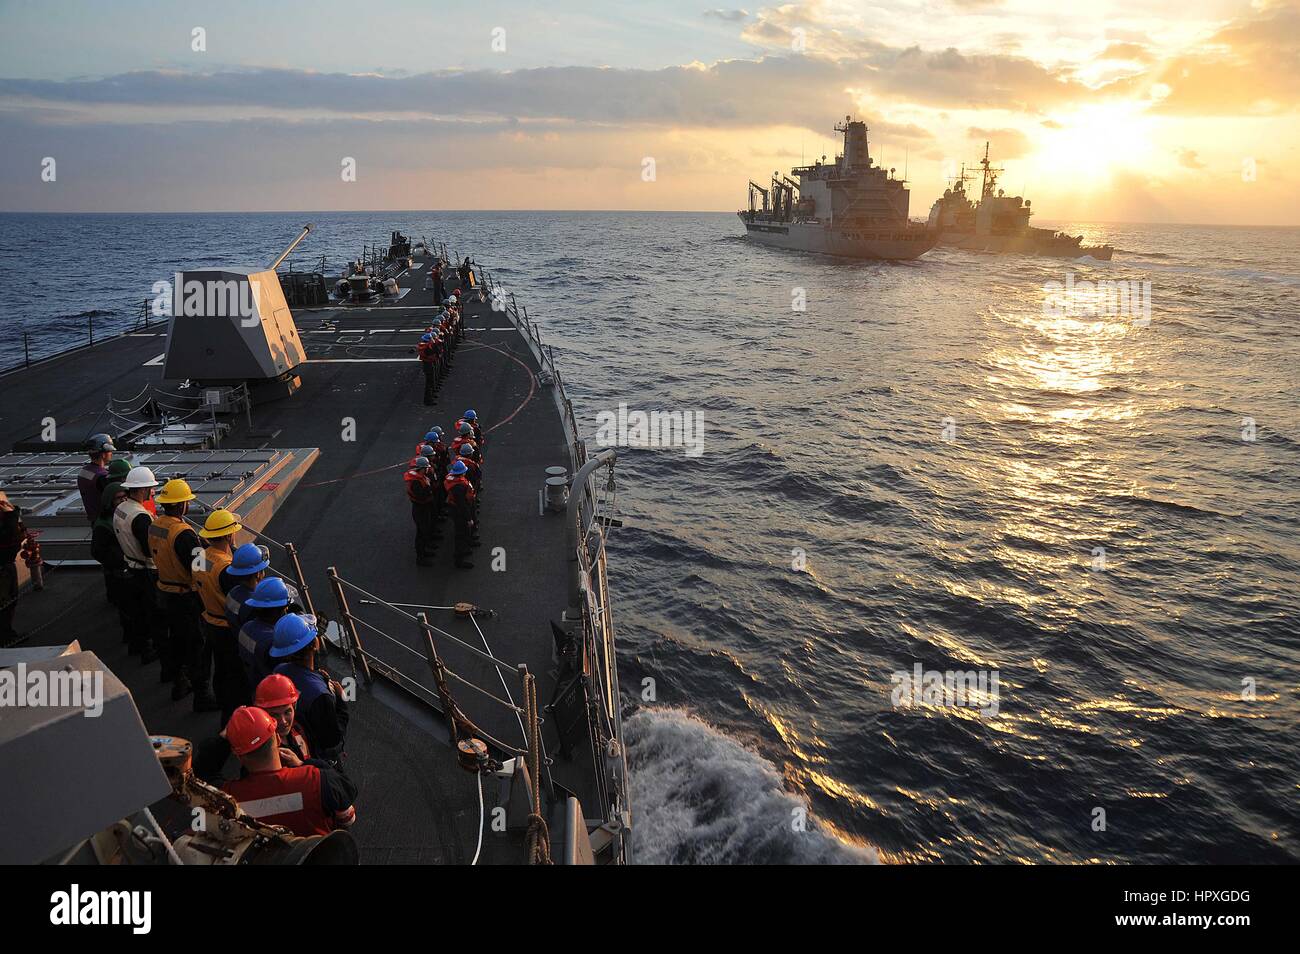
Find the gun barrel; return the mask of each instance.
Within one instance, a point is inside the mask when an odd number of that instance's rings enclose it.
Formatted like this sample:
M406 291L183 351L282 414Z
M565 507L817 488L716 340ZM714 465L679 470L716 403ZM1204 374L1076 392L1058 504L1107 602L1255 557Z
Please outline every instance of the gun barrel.
M302 231L298 236L274 261L269 267L269 271L277 269L279 265L300 243L313 229L314 225L309 223L303 227Z

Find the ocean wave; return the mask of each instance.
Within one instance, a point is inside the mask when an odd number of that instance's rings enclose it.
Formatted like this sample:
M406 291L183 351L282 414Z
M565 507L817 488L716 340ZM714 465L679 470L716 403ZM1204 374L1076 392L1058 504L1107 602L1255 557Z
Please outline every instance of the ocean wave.
M1168 272L1210 278L1234 280L1261 281L1295 287L1300 287L1300 276L1245 268L1207 268L1195 265L1153 263L1147 263L1143 266L1154 271Z
M851 864L878 863L876 851L840 841L813 819L806 803L785 789L778 769L755 752L681 708L639 709L624 722L632 790L634 861L653 864ZM806 830L796 831L795 819L806 818Z
M1225 516L1217 511L1204 509L1191 505L1149 497L1138 494L1123 494L1111 498L1116 500L1144 507L1178 513L1204 516L1219 517Z
M48 320L54 322L66 322L84 320L93 318L108 317L114 317L119 313L111 310L97 309L90 309L81 312L60 314L51 316Z
M1136 256L1141 258L1160 259L1171 259L1175 257L1168 253L1149 251L1143 251L1133 250L1116 247L1115 252L1122 255Z

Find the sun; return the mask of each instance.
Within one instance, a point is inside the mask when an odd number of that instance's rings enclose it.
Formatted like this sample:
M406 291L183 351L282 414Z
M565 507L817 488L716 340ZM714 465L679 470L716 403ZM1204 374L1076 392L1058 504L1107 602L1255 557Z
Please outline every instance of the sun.
M1054 180L1066 178L1082 188L1103 188L1115 172L1124 169L1139 169L1150 164L1156 153L1154 141L1155 121L1143 112L1146 104L1133 102L1087 106L1070 113L1052 117L1049 125L1043 129L1036 151L1028 158L1036 170Z

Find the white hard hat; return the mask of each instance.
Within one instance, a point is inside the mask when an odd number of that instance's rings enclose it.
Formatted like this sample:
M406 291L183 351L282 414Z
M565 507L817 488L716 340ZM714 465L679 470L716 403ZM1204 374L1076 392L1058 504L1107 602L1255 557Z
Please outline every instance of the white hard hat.
M457 295L451 295L448 300L451 304L455 305L458 301Z
M156 487L158 483L152 471L148 467L138 466L130 470L122 484L125 489L136 489Z

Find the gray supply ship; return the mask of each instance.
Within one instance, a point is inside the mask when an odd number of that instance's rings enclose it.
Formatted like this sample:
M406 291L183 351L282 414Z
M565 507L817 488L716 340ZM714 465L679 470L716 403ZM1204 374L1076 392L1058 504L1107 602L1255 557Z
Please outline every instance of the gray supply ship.
M936 236L924 226L909 221L909 191L904 180L895 178L893 169L887 170L875 164L869 153L866 123L848 118L833 128L843 134L843 152L830 164L823 160L791 170L797 181L774 173L769 188L750 181L748 208L738 212L751 240L782 248L862 259L904 260L917 258L935 245Z
M1105 261L1112 260L1113 246L1082 246L1082 237L1029 226L1032 202L1020 196L1008 196L996 186L1003 169L990 164L989 145L986 141L984 157L980 162L981 174L980 198L972 203L966 191L966 182L974 180L963 167L953 184L933 205L929 214L928 226L937 232L940 245L979 251L1020 253L1072 258L1086 256Z
M251 307L233 315L213 294L188 298L160 323L145 310L135 330L0 373L0 487L20 509L25 535L14 626L22 637L0 649L0 680L91 677L102 681L102 716L84 719L83 705L46 705L0 709L0 774L5 780L0 859L3 863L179 864L418 863L621 863L629 860L630 812L605 546L615 451L587 452L560 374L535 325L486 269L459 261L444 245L394 234L346 267L336 285L325 270L277 271L287 252L268 267L183 272L178 288L251 289ZM325 666L352 694L343 767L359 789L354 827L304 839L256 821L199 770L198 751L219 729L219 716L174 700L158 669L129 654L89 547L91 532L76 486L88 435L110 432L120 457L193 487L192 523L219 506L238 513L245 528L234 541L267 547L273 571L296 586L326 641ZM411 558L414 527L402 475L430 425L449 426L472 407L487 432L480 549L474 569L453 569L450 538L438 546L432 567ZM423 376L413 350L439 310L430 275L437 261L460 300L465 331L434 408L422 404ZM227 779L239 770L232 758L221 769Z

